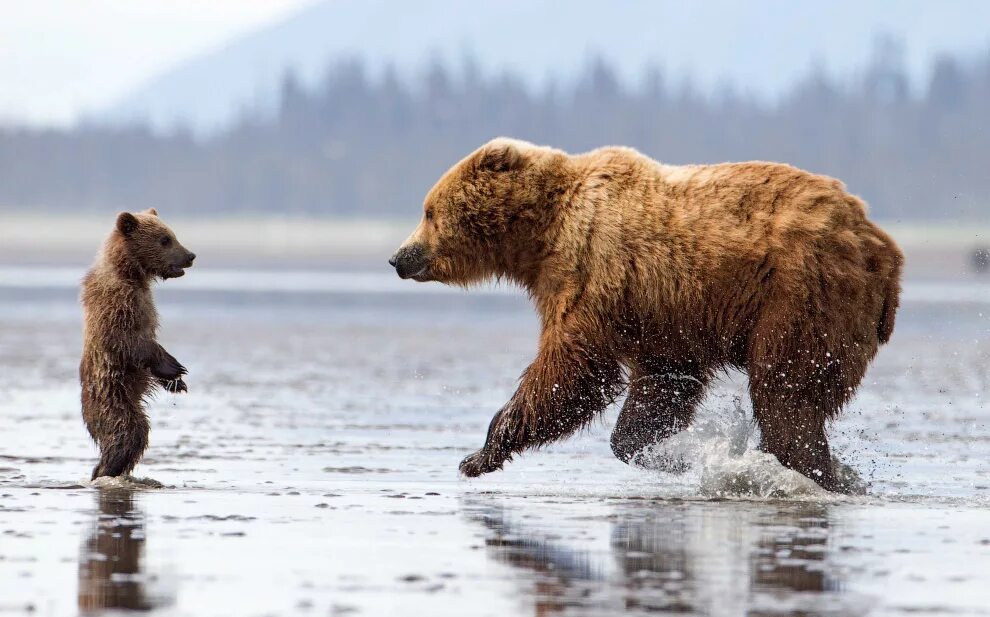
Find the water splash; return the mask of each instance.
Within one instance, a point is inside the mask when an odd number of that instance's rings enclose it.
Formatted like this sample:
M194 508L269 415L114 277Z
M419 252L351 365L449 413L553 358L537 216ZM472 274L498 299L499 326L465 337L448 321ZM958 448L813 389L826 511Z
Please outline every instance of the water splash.
M638 466L655 471L662 476L664 482L705 498L809 499L822 500L836 497L809 478L780 464L776 457L759 449L759 431L739 396L733 396L729 405L716 403L702 408L691 427L659 444L646 448L634 457L633 462ZM866 485L855 470L834 458L833 464L841 484L852 494L866 494Z
M166 488L164 484L152 478L147 477L121 476L116 477L102 476L88 483L88 485L94 488L105 489L137 489L141 490Z

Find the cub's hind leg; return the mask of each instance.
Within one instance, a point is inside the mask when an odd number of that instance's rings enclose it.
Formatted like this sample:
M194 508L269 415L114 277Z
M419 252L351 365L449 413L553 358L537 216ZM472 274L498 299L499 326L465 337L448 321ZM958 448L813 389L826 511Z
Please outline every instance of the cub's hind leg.
M92 479L102 476L110 476L115 477L130 474L142 457L147 447L150 427L147 417L141 412L123 417L116 418L104 433L100 435L98 441L101 457L93 472Z
M148 443L150 428L150 423L141 405L145 384L139 381L126 388L116 388L83 397L84 417L88 429L100 449L100 459L93 470L92 479L102 476L118 476L130 474L143 455Z

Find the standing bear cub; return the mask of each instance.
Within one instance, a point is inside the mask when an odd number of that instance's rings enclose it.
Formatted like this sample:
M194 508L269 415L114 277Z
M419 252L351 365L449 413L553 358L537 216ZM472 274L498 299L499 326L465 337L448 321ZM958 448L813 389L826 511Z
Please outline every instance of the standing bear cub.
M155 385L172 392L186 392L186 385L182 378L187 370L156 341L158 318L150 287L154 278L168 279L182 276L196 257L178 242L173 232L158 217L154 208L141 213L120 213L115 227L83 281L81 299L84 310L84 338L80 370L82 415L89 432L100 448L101 457L91 477L129 475L147 447L150 427L142 402Z
M451 168L428 193L420 225L389 260L401 277L466 286L492 277L520 284L534 300L542 324L537 357L523 374L517 391L491 421L484 447L461 462L460 472L472 477L500 469L514 454L564 438L585 425L626 390L627 396L610 441L616 457L629 463L636 452L687 427L709 383L721 368L745 369L763 449L825 488L838 491L825 427L854 393L878 347L892 336L903 256L892 239L867 219L865 205L838 181L781 164L761 162L687 166L663 165L629 148L609 147L578 155L501 137L488 143Z

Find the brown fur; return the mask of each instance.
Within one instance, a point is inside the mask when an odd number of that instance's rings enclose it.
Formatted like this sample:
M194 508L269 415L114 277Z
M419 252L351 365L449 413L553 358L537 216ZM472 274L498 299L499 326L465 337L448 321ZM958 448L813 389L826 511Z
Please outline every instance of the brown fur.
M121 213L99 256L83 281L81 299L84 311L84 339L80 370L82 415L90 434L100 447L101 459L94 469L92 477L125 475L130 473L141 457L147 445L150 426L143 405L143 398L157 385L175 393L187 391L182 377L186 372L185 368L156 342L158 318L150 288L152 279L182 276L184 268L191 266L195 256L179 244L173 232L159 219L154 209L141 213Z
M467 285L493 277L511 280L528 290L543 324L537 359L524 372L517 392L492 420L484 447L461 463L461 471L471 477L499 469L514 454L567 436L587 423L627 388L629 393L612 437L613 451L627 462L636 451L686 427L712 376L731 366L748 372L755 417L762 430L764 448L784 463L831 489L837 488L824 429L856 389L879 345L890 339L898 300L902 254L891 238L867 219L865 205L836 180L782 164L755 162L676 167L663 165L629 148L609 147L578 155L504 138L490 142L451 168L426 196L423 220L392 260L402 278Z

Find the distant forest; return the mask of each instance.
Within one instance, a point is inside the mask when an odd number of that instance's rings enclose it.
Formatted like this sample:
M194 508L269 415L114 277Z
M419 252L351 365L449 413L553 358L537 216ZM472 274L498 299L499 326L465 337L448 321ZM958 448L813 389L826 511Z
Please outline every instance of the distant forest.
M483 77L469 67L455 71L437 63L414 79L403 79L388 69L373 75L358 59L332 65L317 88L303 88L291 73L285 76L277 112L245 114L235 127L200 140L181 130L160 136L143 127L82 126L69 130L0 129L0 203L3 209L98 210L156 207L168 213L207 215L258 212L362 218L409 218L416 216L425 192L446 168L490 137L508 135L577 152L608 144L630 145L666 163L685 163L756 159L783 161L837 177L870 202L874 215L885 220L990 219L990 51L980 59L935 58L928 84L910 84L901 69L896 44L882 45L860 75L836 80L814 69L776 104L761 104L730 89L704 96L688 82L673 84L658 70L648 71L637 88L623 85L610 65L594 60L574 83L557 83L535 91L510 74Z

